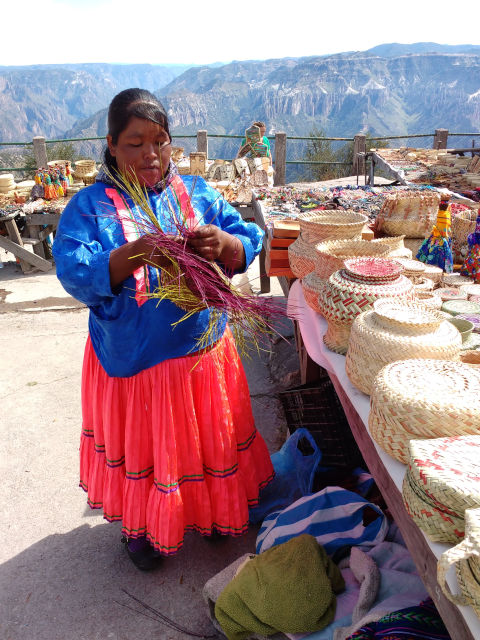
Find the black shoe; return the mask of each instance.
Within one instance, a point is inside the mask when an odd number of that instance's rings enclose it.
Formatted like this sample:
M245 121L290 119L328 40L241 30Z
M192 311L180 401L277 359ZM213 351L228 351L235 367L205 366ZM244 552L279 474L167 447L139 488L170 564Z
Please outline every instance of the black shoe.
M154 549L145 537L140 539L122 537L122 540L126 545L127 554L135 566L142 571L150 571L156 569L160 566L162 558L158 551Z

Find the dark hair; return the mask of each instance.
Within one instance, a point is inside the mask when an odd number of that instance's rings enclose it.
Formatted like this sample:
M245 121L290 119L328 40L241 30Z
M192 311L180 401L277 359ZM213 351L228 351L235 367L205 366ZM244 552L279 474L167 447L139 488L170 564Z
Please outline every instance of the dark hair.
M167 133L171 139L169 130L168 117L165 109L160 101L150 92L146 90L137 88L131 88L121 92L114 97L111 102L108 111L108 133L112 138L112 143L117 144L120 133L127 127L129 120L133 117L149 120L160 125ZM111 154L107 145L104 154L104 161L109 170L117 168L116 160Z
M264 122L260 121L255 121L252 126L258 126L260 128L265 128L266 130L266 124Z

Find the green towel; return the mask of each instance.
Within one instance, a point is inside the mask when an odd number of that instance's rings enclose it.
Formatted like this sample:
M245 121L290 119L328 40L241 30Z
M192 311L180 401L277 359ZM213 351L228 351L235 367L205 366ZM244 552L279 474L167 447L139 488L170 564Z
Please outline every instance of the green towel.
M215 606L215 616L229 640L243 640L255 633L268 636L277 632L290 633L312 632L320 630L333 621L336 605L335 594L343 590L345 585L340 571L313 536L304 534L269 549L248 562L220 594Z

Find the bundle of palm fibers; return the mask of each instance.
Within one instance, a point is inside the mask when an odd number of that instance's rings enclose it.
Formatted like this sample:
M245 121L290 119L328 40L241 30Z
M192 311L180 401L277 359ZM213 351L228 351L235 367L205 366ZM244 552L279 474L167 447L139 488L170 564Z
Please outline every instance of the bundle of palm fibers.
M135 175L119 172L115 175L108 175L117 188L128 195L137 209L141 212L141 216L134 216L124 198L125 207L139 235L148 235L151 251L144 261L158 268L156 261L167 262L167 266L162 266L162 276L158 287L144 294L159 301L169 300L185 311L178 324L194 314L207 309L211 310L209 325L197 342L197 348L201 350L219 338L218 329L224 313L226 314L240 352L245 353L251 344L259 349L259 338L262 334L277 333L275 326L276 322L287 316L286 305L269 298L262 298L242 292L233 285L228 277L217 264L206 259L194 252L189 245L189 240L195 237L195 232L201 221L197 220L193 226L189 226L188 212L183 209L174 189L175 207L167 196L165 202L174 234L164 232L151 206L146 188L141 186ZM203 214L204 218L215 202Z

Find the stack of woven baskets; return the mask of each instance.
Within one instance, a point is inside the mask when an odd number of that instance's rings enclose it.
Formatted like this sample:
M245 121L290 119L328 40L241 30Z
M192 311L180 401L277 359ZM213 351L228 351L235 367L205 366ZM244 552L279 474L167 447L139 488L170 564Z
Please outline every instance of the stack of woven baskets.
M356 317L364 311L372 308L374 302L381 298L395 298L407 300L414 300L412 281L402 275L403 267L393 260L378 258L368 257L345 260L345 268L333 273L326 282L318 298L320 311L328 322L328 327L323 339L327 347L333 351L342 354L347 352L351 326Z
M354 321L351 329L346 360L346 372L351 382L364 393L371 395L375 377L383 367L389 363L410 358L457 359L462 343L458 330L439 313L418 303L403 303L393 299L382 299L375 302L372 309L359 314Z
M463 363L450 360L420 359L412 359L392 362L381 369L373 383L370 403L369 428L371 436L388 454L404 463L408 461L408 448L410 440L457 436L474 435L479 434L480 416L480 369Z
M368 222L368 218L364 215L351 210L324 210L299 215L300 234L296 241L289 245L288 252L290 267L295 276L300 279L314 271L316 258L315 247L319 242L331 239L351 239L360 240L364 225Z

